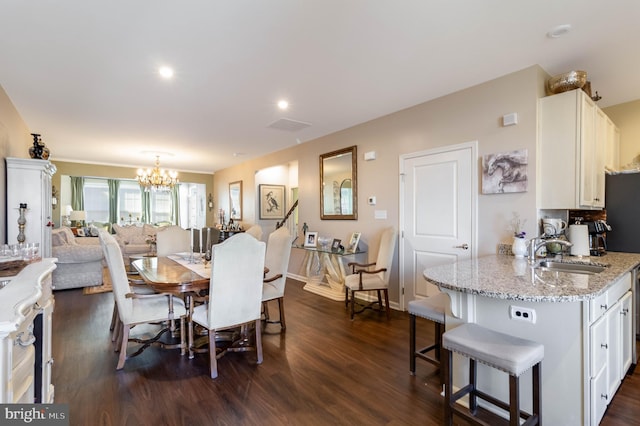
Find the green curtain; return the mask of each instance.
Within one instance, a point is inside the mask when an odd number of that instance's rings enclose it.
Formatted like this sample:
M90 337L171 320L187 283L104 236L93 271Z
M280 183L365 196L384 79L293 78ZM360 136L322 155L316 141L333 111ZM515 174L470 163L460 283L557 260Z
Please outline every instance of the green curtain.
M70 176L71 186L71 205L73 210L77 211L84 210L84 198L83 191L84 181L84 177L80 177Z
M119 223L118 206L118 193L120 184L119 180L115 179L107 179L109 194L109 222L112 224Z
M175 226L180 224L179 210L180 212L179 195L179 185L175 185L171 191L171 210L172 208L171 215L172 221Z
M151 211L150 192L145 191L141 185L140 188L141 192L142 208L142 223L151 223Z

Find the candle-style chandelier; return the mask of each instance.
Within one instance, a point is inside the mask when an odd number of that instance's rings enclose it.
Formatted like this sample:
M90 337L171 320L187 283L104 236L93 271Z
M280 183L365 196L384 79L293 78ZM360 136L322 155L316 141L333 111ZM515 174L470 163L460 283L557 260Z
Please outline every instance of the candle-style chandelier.
M177 172L165 170L160 168L159 156L156 156L155 167L152 169L138 169L137 174L137 179L139 183L144 189L145 192L169 191L178 183Z

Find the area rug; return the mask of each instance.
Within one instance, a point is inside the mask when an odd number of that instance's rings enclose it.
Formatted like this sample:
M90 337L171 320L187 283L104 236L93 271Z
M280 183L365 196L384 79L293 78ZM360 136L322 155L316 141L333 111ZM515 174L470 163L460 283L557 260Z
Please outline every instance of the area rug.
M98 286L92 286L83 288L83 294L86 295L110 292L112 291L112 287L111 280L108 269L103 267L103 284Z

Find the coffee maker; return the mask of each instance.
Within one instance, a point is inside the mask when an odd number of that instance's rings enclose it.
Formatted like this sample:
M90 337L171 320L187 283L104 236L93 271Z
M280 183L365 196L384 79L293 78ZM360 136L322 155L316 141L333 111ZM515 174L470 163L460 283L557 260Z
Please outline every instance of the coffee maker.
M601 256L605 254L607 249L606 242L606 232L610 231L612 230L611 226L607 224L604 220L598 220L590 222L584 222L588 227L589 238L590 248L590 256Z

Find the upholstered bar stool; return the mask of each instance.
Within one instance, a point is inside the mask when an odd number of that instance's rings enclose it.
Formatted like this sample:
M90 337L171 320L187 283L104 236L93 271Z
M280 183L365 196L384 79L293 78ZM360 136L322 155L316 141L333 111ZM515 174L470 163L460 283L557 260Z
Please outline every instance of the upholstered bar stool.
M449 297L445 292L423 299L410 301L408 304L408 310L410 317L410 371L411 375L415 375L416 365L416 358L422 359L439 367L441 359L441 345L445 322L445 314L446 308L450 303ZM435 323L435 339L433 344L417 349L416 348L416 317L422 317ZM433 357L427 354L434 350Z
M544 356L544 346L539 343L491 330L473 323L467 323L443 333L445 388L444 425L452 425L454 412L475 424L487 425L493 423L487 423L475 417L478 398L486 401L508 411L510 415L509 424L513 426L520 425L520 417L527 420L522 424L528 426L541 424L541 363ZM509 374L509 404L497 399L477 389L476 376L476 361L505 372ZM469 383L452 395L453 376L452 371L452 355L453 351L469 358ZM532 383L533 409L531 414L521 411L519 405L519 376L532 368ZM469 408L456 404L456 400L469 394Z

